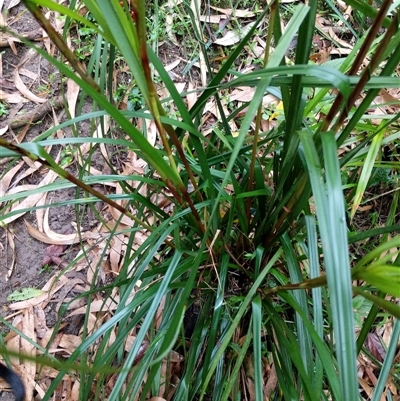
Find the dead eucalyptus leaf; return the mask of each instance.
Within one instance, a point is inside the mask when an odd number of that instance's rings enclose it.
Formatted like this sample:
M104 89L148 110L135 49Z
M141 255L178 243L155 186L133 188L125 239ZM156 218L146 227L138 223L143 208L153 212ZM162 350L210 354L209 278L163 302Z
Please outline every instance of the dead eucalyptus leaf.
M7 234L8 244L9 247L12 251L12 259L8 266L6 278L6 281L8 281L12 274L14 270L16 258L15 251L15 249L14 234L7 230Z
M22 95L31 101L35 103L43 103L47 101L47 99L41 98L32 93L26 86L22 81L17 69L16 69L14 73L14 80L15 86Z
M197 93L194 89L196 88L193 85L193 83L189 82L187 91L188 93L186 97L189 111L192 107L193 107L197 100Z
M168 7L172 8L178 5L184 1L182 0L169 0L164 4L163 8Z
M27 103L29 100L22 96L18 93L17 92L9 93L0 90L0 100L5 101L8 103L12 104Z
M9 128L7 124L6 126L0 129L0 136L4 135L8 130L8 129Z
M87 232L82 232L81 235L75 234L63 235L52 232L55 238L48 237L45 233L41 232L35 228L26 221L24 221L27 228L29 234L34 238L44 243L50 244L61 245L70 245L78 243L83 240L92 239L98 239L102 237L102 235L97 233Z
M30 307L25 308L23 312L22 327L21 331L26 335L29 341L21 337L20 344L20 352L24 355L31 356L32 360L24 360L24 373L22 378L26 387L27 394L33 394L35 383L31 378L36 376L36 363L33 358L36 356L36 351L31 342L30 341L36 342L37 338L35 330L35 326L34 322L35 318L33 307L29 306Z
M11 0L7 7L6 6L6 10L10 10L12 8L16 6L20 3L21 0Z
M390 108L396 109L400 109L400 99L394 96L385 89L381 89L379 92L379 94L384 102L387 103L391 103L390 106Z
M20 67L18 70L19 75L22 75L33 80L36 80L38 78L38 74L35 73L25 68Z
M53 262L54 263L59 264L59 257L64 251L66 247L65 245L49 245L45 250L45 254L43 258L42 265L42 267Z
M13 211L31 208L36 205L45 194L44 192L39 192L39 193L29 196L17 205L13 205L11 209ZM40 187L52 183L57 176L56 173L50 170L45 177L36 187ZM1 225L6 225L20 217L27 212L23 212L18 214L11 216L5 219L0 219Z
M212 43L217 44L223 46L231 46L237 43L249 32L253 25L254 24L246 24L242 29L238 30L232 30L227 32L223 37L216 40Z
M2 198L6 193L12 180L16 174L21 168L24 164L24 163L25 162L21 161L4 175L1 180L0 191L0 201Z
M179 43L173 31L173 15L171 14L167 14L166 19L165 25L167 37L171 40L172 43L177 44Z
M381 362L385 359L386 353L386 352L377 334L375 333L368 333L367 338L367 343L366 347L377 360Z
M225 9L213 6L210 6L210 8L214 9L214 10L219 12L228 16L233 16L237 18L247 18L254 17L256 14L252 11L247 10L231 9Z
M219 24L222 21L226 21L227 17L224 15L201 15L198 19L202 22Z
M72 79L68 79L67 84L67 91L66 95L68 106L69 112L71 116L71 118L75 118L75 111L76 107L77 99L79 95L80 89L79 85L74 81Z

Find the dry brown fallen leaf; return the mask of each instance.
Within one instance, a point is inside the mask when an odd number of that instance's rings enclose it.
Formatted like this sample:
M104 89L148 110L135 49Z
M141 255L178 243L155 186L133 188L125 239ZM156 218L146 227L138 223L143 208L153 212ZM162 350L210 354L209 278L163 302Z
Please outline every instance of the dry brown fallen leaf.
M166 20L165 25L167 37L169 38L172 43L178 46L179 42L176 37L174 32L173 31L173 18L174 18L173 14L167 14L166 16Z
M45 254L42 261L42 267L49 264L53 263L59 265L60 265L62 261L59 256L63 253L66 247L65 245L49 245L45 250Z
M102 138L104 137L103 133L106 134L110 127L110 116L106 115L103 119L103 122L99 124L93 134L93 138ZM94 144L90 142L80 145L80 152L75 152L75 157L77 162L82 165L86 164L83 157L92 148ZM109 160L108 154L104 143L100 143L100 149L103 156L106 161Z
M207 102L207 103L204 108L204 114L208 112L212 113L219 121L221 120L221 116L220 111L214 98L211 101ZM233 119L228 122L232 133L236 132L238 129L236 124L234 120ZM229 113L225 105L221 105L225 115L229 115Z
M24 163L25 162L21 161L3 176L1 180L0 191L0 201L2 198L6 193L9 187L11 182L15 175L21 168L24 164Z
M400 99L399 97L400 93L396 93L398 97L396 97L390 93L389 92L389 91L385 89L380 89L379 94L384 102L386 103L390 103L392 104L385 106L393 113L397 112L395 111L399 109L400 109ZM391 90L394 91L394 89Z
M79 86L76 82L71 79L68 79L67 84L67 91L66 95L68 106L69 111L71 118L75 118L75 112L77 100L80 91L80 87Z
M6 10L9 10L19 4L21 0L11 0L9 4L7 5Z
M123 234L117 234L112 237L110 245L110 250L109 254L111 269L115 272L119 272L120 270L120 266L119 266L125 248L126 248Z
M250 30L254 24L252 23L251 23L244 26L239 30L231 30L227 32L224 36L214 41L213 43L216 44L223 46L231 46L239 42Z
M97 233L89 231L82 232L80 235L77 233L73 234L65 235L58 234L51 231L51 237L40 231L35 228L26 221L24 221L27 228L29 234L34 238L44 243L50 244L61 245L69 245L76 244L88 239L99 239L105 236L104 235Z
M227 17L226 15L200 15L199 19L201 22L212 23L218 24L223 21L226 21Z
M15 69L14 74L14 81L16 89L26 98L35 103L43 103L47 102L47 98L41 98L32 93L23 82L19 74L19 73L18 69Z
M366 344L366 348L370 351L371 355L375 357L378 361L382 362L385 358L386 354L386 352L377 334L375 333L368 333L367 338Z
M182 0L169 0L162 6L165 8L172 8L182 3L184 1Z
M0 100L11 104L26 103L30 101L24 97L20 94L16 92L12 93L8 93L1 90L0 91Z
M33 400L34 381L32 380L36 375L36 363L31 360L24 360L24 374L22 378L24 382L26 390L26 400L29 401ZM28 338L34 342L37 342L37 340L34 321L35 317L32 305L23 311L22 328L21 330ZM20 343L21 344L20 351L23 355L27 355L33 358L36 356L36 349L32 346L31 342L21 338Z
M278 379L276 371L275 365L273 362L272 364L269 368L269 372L267 381L264 387L264 395L268 400L271 395L274 390L275 391L278 385Z
M18 204L11 207L11 211L16 211L20 210L27 209L34 207L37 203L45 194L44 191L36 194L29 196ZM57 176L57 174L51 170L49 170L44 179L36 186L37 188L49 184L53 182ZM26 211L9 217L4 219L0 219L2 225L6 225L20 217L26 213Z
M112 299L110 298L105 301L102 299L96 300L91 302L89 308L89 312L91 313L109 311L107 312L113 311L118 307L119 301L119 296L115 297L117 298ZM88 311L88 306L84 306L75 310L68 315L70 317L82 314L83 315L87 313Z
M43 309L40 305L38 305L34 307L34 312L36 317L35 320L35 330L39 339L40 339L44 338L49 329L47 326L46 321L46 317L45 313Z
M362 389L364 390L368 397L369 399L372 395L373 390L372 388L367 382L367 381L360 377L358 380L360 385L361 385Z
M237 18L248 18L253 17L256 15L253 11L245 10L234 9L228 8L230 9L225 9L213 6L210 6L210 8L214 9L214 10L219 12L228 16L233 16Z
M187 105L189 110L193 107L197 100L197 93L194 86L192 82L189 82L188 85L187 93L186 97L187 101Z
M14 234L8 230L6 230L7 234L8 245L9 247L12 251L12 259L10 263L8 265L6 277L6 282L8 281L12 274L13 273L16 261L15 249Z

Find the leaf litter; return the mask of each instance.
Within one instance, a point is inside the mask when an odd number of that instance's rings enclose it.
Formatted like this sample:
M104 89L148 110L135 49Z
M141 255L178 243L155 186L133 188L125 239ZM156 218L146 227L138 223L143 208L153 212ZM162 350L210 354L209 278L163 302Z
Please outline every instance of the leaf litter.
M50 229L49 221L49 208L42 214L42 209L37 209L43 219L43 223L37 214L36 222L40 230L25 222L28 232L35 238L45 243L51 244L45 251L42 265L53 263L64 268L65 264L62 259L62 255L65 250L65 245L79 243L85 248L74 258L78 261L84 252L91 262L76 263L68 272L86 270L86 278L77 280L71 280L64 275L58 273L49 280L41 290L34 294L34 290L23 289L21 293L15 292L12 299L20 301L8 306L13 311L19 311L18 315L14 317L12 324L17 327L22 318L24 323L43 326L43 317L48 304L60 299L59 294L65 290L64 295L57 308L61 307L61 302L67 302L67 293L82 293L91 289L89 283L94 282L97 275L96 270L100 269L100 276L104 282L110 273L114 275L119 273L120 265L125 248L125 234L114 234L108 250L104 250L104 241L109 235L110 230L116 227L115 223L108 221L107 226L100 224L92 230L67 234L60 234ZM52 354L62 356L69 356L81 343L81 334L57 334L53 336L52 329L47 327L43 332L47 333L44 338L29 337L34 341L45 348L49 348ZM119 298L116 293L112 302L104 302L103 298L91 302L89 310L87 305L71 303L67 319L90 312L87 328L89 333L97 328L97 319L94 315L107 310L109 318L112 312L118 306ZM47 193L40 192L28 197L17 205L12 206L15 211L28 207L33 207L41 201L46 199ZM125 216L121 219L120 213L112 209L110 215L120 222L117 227L118 231L125 231L133 225L132 221ZM14 336L12 341L6 341L8 348L24 352L22 340L17 344ZM54 173L48 171L44 179L35 188L48 184L55 179ZM45 392L46 388L40 388L42 382L46 383L45 378L42 374L37 381L35 389L40 394ZM126 171L142 171L143 163L131 156L137 166ZM136 236L136 246L142 244L147 235L143 233ZM24 378L35 377L36 371L32 370L21 373ZM63 383L73 383L77 395L77 382L70 377L66 377ZM115 188L117 193L123 193L119 183L105 183ZM83 144L78 160L83 161L82 157L89 151ZM15 192L27 190L27 186L23 184L12 188ZM20 162L17 169L8 178L9 183L24 163ZM35 165L29 168L31 173L41 169L40 165ZM13 218L3 220L3 224L9 224L23 213ZM104 131L97 129L97 133L100 137ZM102 154L106 156L106 149L102 148ZM126 339L133 343L132 335ZM26 382L28 391L32 387ZM48 370L43 370L44 374L48 374ZM5 196L10 192L5 189ZM57 345L51 345L56 341ZM82 244L83 240L87 245Z

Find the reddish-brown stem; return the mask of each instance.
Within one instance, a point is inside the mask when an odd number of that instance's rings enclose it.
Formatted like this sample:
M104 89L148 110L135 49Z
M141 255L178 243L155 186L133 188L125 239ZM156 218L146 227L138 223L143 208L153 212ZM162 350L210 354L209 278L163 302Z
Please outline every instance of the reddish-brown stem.
M392 0L385 0L376 16L368 34L358 53L356 58L348 74L349 75L355 75L364 61L366 55L376 37L389 8L392 3ZM343 95L339 92L327 116L322 125L321 132L327 132L335 116L340 109L343 102ZM351 97L348 101L340 117L340 124L336 123L334 129L338 130L341 125L348 114L348 112L353 105L355 100L365 84L359 86L354 89ZM369 67L367 67L371 71L373 70Z

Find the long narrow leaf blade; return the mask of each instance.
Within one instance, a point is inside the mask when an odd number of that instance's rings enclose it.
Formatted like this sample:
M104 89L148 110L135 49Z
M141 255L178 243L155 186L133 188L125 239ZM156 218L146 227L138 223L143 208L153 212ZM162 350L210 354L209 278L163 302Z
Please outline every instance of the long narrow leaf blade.
M299 136L303 146L315 201L317 216L324 254L333 319L333 330L339 369L341 396L341 400L356 400L358 396L358 385L356 365L356 346L354 328L354 321L352 305L352 293L350 269L348 253L347 233L343 194L341 184L340 171L335 140L333 133L324 133L322 140L325 162L326 185L324 182L318 154L311 136L306 132L300 132Z

